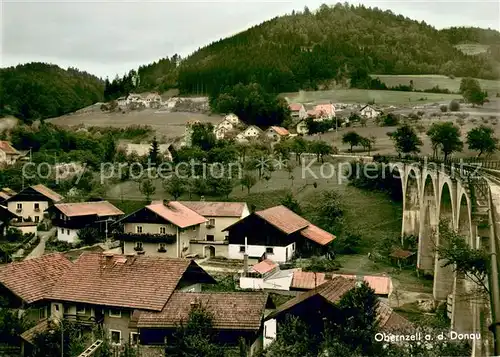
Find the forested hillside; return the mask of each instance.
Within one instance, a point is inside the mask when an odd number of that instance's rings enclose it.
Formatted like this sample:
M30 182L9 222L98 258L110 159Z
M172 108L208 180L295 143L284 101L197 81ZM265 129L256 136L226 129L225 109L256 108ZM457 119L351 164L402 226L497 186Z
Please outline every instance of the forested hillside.
M104 83L93 75L71 68L65 70L55 65L34 62L14 67L0 69L0 115L13 115L25 121L58 116L75 111L84 107L103 100Z
M453 46L445 34L426 24L396 15L389 11L338 4L332 7L323 4L315 13L306 8L301 12L276 18L234 36L214 43L196 52L185 60L179 68L178 85L182 92L217 91L222 86L242 82L256 81L270 91L282 92L308 88L314 89L321 83L332 78L342 82L353 69L364 69L370 73L389 74L438 74L487 78L497 78L498 74L487 56L467 56Z

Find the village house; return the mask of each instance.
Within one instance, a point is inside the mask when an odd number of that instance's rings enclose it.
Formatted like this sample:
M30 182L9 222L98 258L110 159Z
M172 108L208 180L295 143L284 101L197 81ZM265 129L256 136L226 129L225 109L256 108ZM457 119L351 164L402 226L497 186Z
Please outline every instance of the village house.
M359 112L361 116L367 118L372 119L376 118L380 115L380 111L376 110L375 108L370 105L366 105L362 107Z
M241 125L241 122L237 115L230 113L224 117L224 120L226 120L230 122L233 126Z
M307 135L309 131L308 126L306 120L301 120L297 123L296 128L297 134L303 135Z
M335 106L331 103L328 104L324 104L316 105L314 109L316 113L320 113L318 118L318 114L316 120L326 120L324 119L330 120L334 118L336 114L335 111Z
M227 119L225 119L215 126L214 127L214 132L217 139L217 140L221 140L224 139L226 133L233 130L235 126L232 122Z
M22 190L18 193L12 196L5 201L9 210L24 219L36 223L42 221L44 212L50 206L63 200L64 197L43 185L41 184L28 187Z
M11 165L15 163L19 158L22 154L14 148L11 144L10 142L1 140L3 141L0 141L0 165Z
M127 101L127 97L123 96L121 97L120 97L116 99L117 105L121 108L126 107L128 102Z
M17 310L30 321L36 323L49 317L51 312L50 308L49 293L59 283L63 275L71 269L72 263L61 253L42 255L41 257L0 265L0 295L5 301L6 307Z
M50 305L50 313L54 319L67 319L89 326L101 325L108 331L111 344L118 345L129 343L136 346L139 342L139 337L137 325L137 317L142 311L161 312L175 291L192 292L200 292L202 283L215 283L215 280L192 260L138 256L115 255L106 253L83 253L60 278L58 282L47 294Z
M291 118L295 120L301 120L306 118L307 117L307 113L305 108L303 104L297 103L290 103L289 106Z
M178 258L185 257L189 254L190 242L205 237L205 227L207 219L181 203L176 201L169 201L158 202L156 201L120 219L115 224L123 224L123 233L119 233L117 237L123 244L123 254L143 254L148 256L169 257L173 257Z
M289 291L293 278L295 269L280 270L279 265L275 262L269 259L265 259L254 265L247 271L246 265L240 278L239 283L241 289L266 290L276 290Z
M126 102L127 100L127 105L129 105L133 103L141 103L145 105L145 101L144 100L140 94L130 93L127 97Z
M256 211L225 229L228 233L229 245L228 250L230 259L244 259L245 253L253 262L265 257L279 263L290 261L298 252L302 255L317 254L325 254L327 245L334 240L335 236L321 229L295 213L284 206L280 205L260 211Z
M107 201L98 201L94 202L68 203L53 204L47 210L51 217L53 226L57 229L57 240L64 241L75 244L78 240L78 234L80 230L88 227L97 229L101 233L108 235L108 229L114 221L124 214L123 212Z
M265 133L267 137L273 141L278 142L285 138L287 138L290 134L288 130L282 127L274 126L272 126L267 129Z
M148 94L145 99L145 103L147 107L156 109L160 107L161 105L161 101L162 101L161 97L158 93L154 92Z
M311 328L311 333L317 335L322 333L325 319L335 321L338 311L337 304L346 293L355 288L358 283L353 279L348 279L341 277L335 277L316 288L307 292L302 293L280 306L274 311L266 316L264 324L264 348L268 347L276 338L279 326L284 323L287 316L293 316L298 318L305 323ZM392 310L388 305L379 300L377 307L377 318L378 324L382 331L389 332L403 328L412 327L411 323L406 319Z
M240 357L241 340L245 343L245 356L251 356L263 348L263 319L267 312L271 311L275 305L265 292L214 292L189 293L175 290L161 312L143 311L138 315L137 326L140 336L141 345L167 345L168 352L168 343L179 324L188 320L190 309L202 307L212 314L213 332L216 342L228 348L232 348L238 351Z
M241 143L247 142L250 140L254 140L259 138L264 132L258 127L254 125L249 125L244 131L240 133L236 136L236 140Z
M227 233L222 230L250 214L247 204L243 202L218 202L196 201L180 201L181 204L202 216L207 220L204 229L204 233L195 238L190 241L190 253L206 257L213 257L215 256L228 258L228 246Z

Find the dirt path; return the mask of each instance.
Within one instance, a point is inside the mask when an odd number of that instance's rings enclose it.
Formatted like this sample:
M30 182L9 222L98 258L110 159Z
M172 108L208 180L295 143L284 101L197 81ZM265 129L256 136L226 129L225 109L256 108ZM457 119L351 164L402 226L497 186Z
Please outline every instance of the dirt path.
M51 230L44 232L38 232L38 236L40 237L40 242L24 260L26 260L39 257L43 255L44 254L46 241L52 236L56 233L56 228L52 228Z

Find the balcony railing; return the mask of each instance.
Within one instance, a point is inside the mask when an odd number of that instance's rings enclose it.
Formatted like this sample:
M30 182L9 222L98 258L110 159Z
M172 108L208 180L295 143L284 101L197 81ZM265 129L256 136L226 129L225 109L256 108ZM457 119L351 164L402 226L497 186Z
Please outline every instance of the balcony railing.
M94 316L81 315L71 314L64 314L64 318L69 321L76 322L85 325L89 325L100 324L102 323L104 319L103 317L99 318L98 318Z
M176 242L176 234L162 234L140 233L118 233L115 238L122 241L143 242L161 243L172 244Z

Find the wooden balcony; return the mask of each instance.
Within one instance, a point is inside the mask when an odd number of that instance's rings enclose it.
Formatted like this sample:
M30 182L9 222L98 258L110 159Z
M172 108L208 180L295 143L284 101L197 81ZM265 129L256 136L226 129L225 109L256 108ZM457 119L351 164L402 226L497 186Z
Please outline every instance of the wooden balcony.
M117 233L114 238L121 241L133 242L154 243L161 243L172 244L176 242L176 234L162 234L140 233Z
M83 315L71 314L64 314L64 319L68 320L69 321L78 323L84 325L92 326L93 325L100 324L103 322L104 318L102 317L98 318L94 316Z

